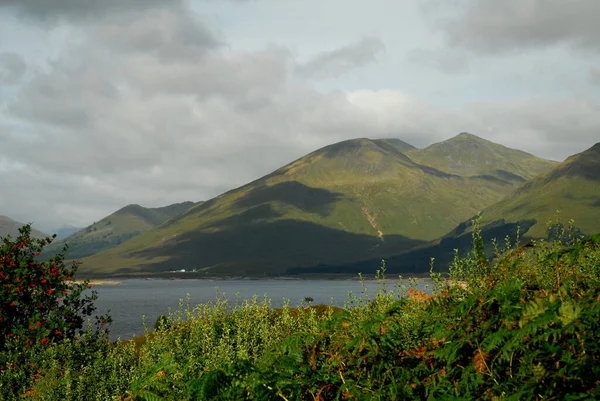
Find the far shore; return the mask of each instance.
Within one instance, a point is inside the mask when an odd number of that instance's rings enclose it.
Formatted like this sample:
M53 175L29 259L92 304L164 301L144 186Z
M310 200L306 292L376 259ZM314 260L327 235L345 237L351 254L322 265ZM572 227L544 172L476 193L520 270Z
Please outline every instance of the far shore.
M119 281L103 279L90 279L88 284L94 286L118 286L123 284L123 282ZM84 282L83 280L76 280L72 281L73 285L80 284Z
M178 280L182 279L211 280L271 280L275 281L292 280L332 280L349 281L360 280L359 275L347 274L314 274L287 276L259 276L213 275L209 276L207 275L189 272L190 273L175 273L133 274L110 276L106 276L102 278L90 276L79 276L78 282L85 280L90 280L90 285L123 285L122 281L133 280ZM412 274L410 275L386 275L385 280L389 282L406 281L412 279L428 281L431 277L425 274ZM382 280L374 275L364 275L361 280L368 281L373 281Z

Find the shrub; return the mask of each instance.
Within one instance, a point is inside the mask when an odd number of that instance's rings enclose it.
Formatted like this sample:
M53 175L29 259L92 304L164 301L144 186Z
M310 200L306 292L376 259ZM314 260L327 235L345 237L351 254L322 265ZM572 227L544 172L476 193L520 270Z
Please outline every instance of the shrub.
M84 333L84 319L92 315L95 310L93 302L97 297L95 290L88 294L83 294L90 286L88 280L77 284L73 280L79 264L75 261L69 268L64 261L67 248L47 261L41 261L38 257L45 246L52 242L51 238L37 239L31 238L31 225L26 225L19 230L19 234L14 240L9 236L3 238L0 250L0 374L5 373L0 381L0 387L4 386L13 387L9 383L19 380L14 386L22 387L36 367L34 361L39 348L47 348L53 344L62 344L77 341L78 336ZM107 328L111 321L110 316L96 316L95 330L90 334L94 338L107 338L108 334ZM11 371L10 375L5 371Z

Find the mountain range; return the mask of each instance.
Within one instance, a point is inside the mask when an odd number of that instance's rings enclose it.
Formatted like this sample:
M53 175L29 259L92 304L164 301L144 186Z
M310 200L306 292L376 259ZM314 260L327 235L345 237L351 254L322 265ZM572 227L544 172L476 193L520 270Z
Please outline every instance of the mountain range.
M84 260L80 272L85 275L156 273L183 269L207 275L248 276L374 272L385 258L389 272L415 273L428 271L430 258L435 257L438 266L444 270L456 250L470 248L471 219L481 211L485 238L515 235L518 227L525 238L543 238L547 220L554 217L559 208L566 219L573 218L578 228L585 233L600 232L600 143L562 163L542 159L522 151L508 148L468 133L461 133L453 138L419 149L397 138L379 139L361 138L339 142L317 150L286 165L263 177L204 202L185 202L160 208L147 208L137 205L130 205L51 245L42 256L53 255L68 243L68 258Z
M426 248L465 221L510 194L533 177L553 171L558 163L505 147L467 133L462 133L446 141L419 149L398 139L353 139L330 145L315 151L259 179L198 205L118 246L85 258L82 271L90 274L159 272L182 269L198 271L213 275L273 275L314 270L321 266L344 266L361 261L388 258L413 250Z

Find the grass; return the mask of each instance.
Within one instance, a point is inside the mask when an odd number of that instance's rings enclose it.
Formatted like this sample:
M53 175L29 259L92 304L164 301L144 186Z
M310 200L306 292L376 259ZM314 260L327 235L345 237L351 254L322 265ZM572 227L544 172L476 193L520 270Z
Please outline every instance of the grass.
M178 309L172 312L155 331L137 340L112 343L85 335L77 344L54 345L34 350L12 350L1 356L0 392L6 400L378 400L475 399L490 400L597 399L600 395L600 349L596 334L600 328L600 234L587 239L568 231L557 232L552 240L520 245L517 238L494 244L496 256L491 260L484 255L484 246L478 228L474 231L472 253L456 258L448 274L430 273L434 283L431 296L412 287L388 286L384 266L378 275L378 295L351 295L343 309L324 305L272 308L268 297L234 301L218 295L214 302L193 306L182 300ZM24 358L27 363L18 365L13 362Z

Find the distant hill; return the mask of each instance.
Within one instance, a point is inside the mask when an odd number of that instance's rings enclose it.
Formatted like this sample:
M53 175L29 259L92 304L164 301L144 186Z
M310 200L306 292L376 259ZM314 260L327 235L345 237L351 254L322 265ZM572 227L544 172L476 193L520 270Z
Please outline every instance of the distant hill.
M18 229L22 227L26 224L13 220L6 216L0 216L0 238L3 238L9 235L13 238L20 234L19 233ZM43 238L48 237L48 235L38 230L32 228L32 236L35 238Z
M413 149L407 152L408 156L415 161L438 169L448 173L472 177L477 176L492 179L496 179L518 184L523 183L528 180L555 167L559 162L542 159L522 151L508 148L468 133L462 133L444 142L437 143L423 149Z
M61 250L65 243L69 245L68 254L68 259L79 259L119 245L136 236L151 229L184 212L197 204L193 202L184 202L158 208L146 208L136 204L129 205L100 220L87 227L80 230L61 240L54 242L46 248L42 256L47 257L55 254Z
M57 240L59 240L67 237L81 230L83 228L68 225L59 228L53 231L53 233L57 235Z
M291 268L337 263L348 263L369 258L379 258L415 248L445 234L458 224L512 191L520 180L504 179L477 174L473 175L446 172L409 157L417 149L399 140L389 139L374 140L363 138L337 143L315 151L255 181L221 195L189 210L159 227L149 230L124 244L85 259L82 273L114 273L157 272L176 269L195 269L211 274L244 275L279 274ZM464 138L449 140L462 143L466 147L480 146L481 139L471 135ZM516 166L506 171L518 171L527 176L533 175ZM499 164L493 171L505 168L505 164ZM521 159L530 164L532 156ZM504 153L511 155L509 148Z
M485 209L482 213L482 225L484 238L489 245L492 237L501 241L508 235L514 240L518 228L523 241L536 238L547 238L547 221L557 219L557 209L561 211L561 222L566 228L569 219L574 219L575 225L582 233L589 235L600 232L600 142L586 151L572 156L547 173L537 176L516 189L512 194ZM471 250L471 220L470 218L442 237L430 243L387 259L387 268L390 273L427 272L430 258L435 257L437 269L445 270L452 259L456 248L462 253ZM373 273L379 266L379 260L368 260L340 266L316 266L309 269L290 269L289 274L324 272L329 273Z

